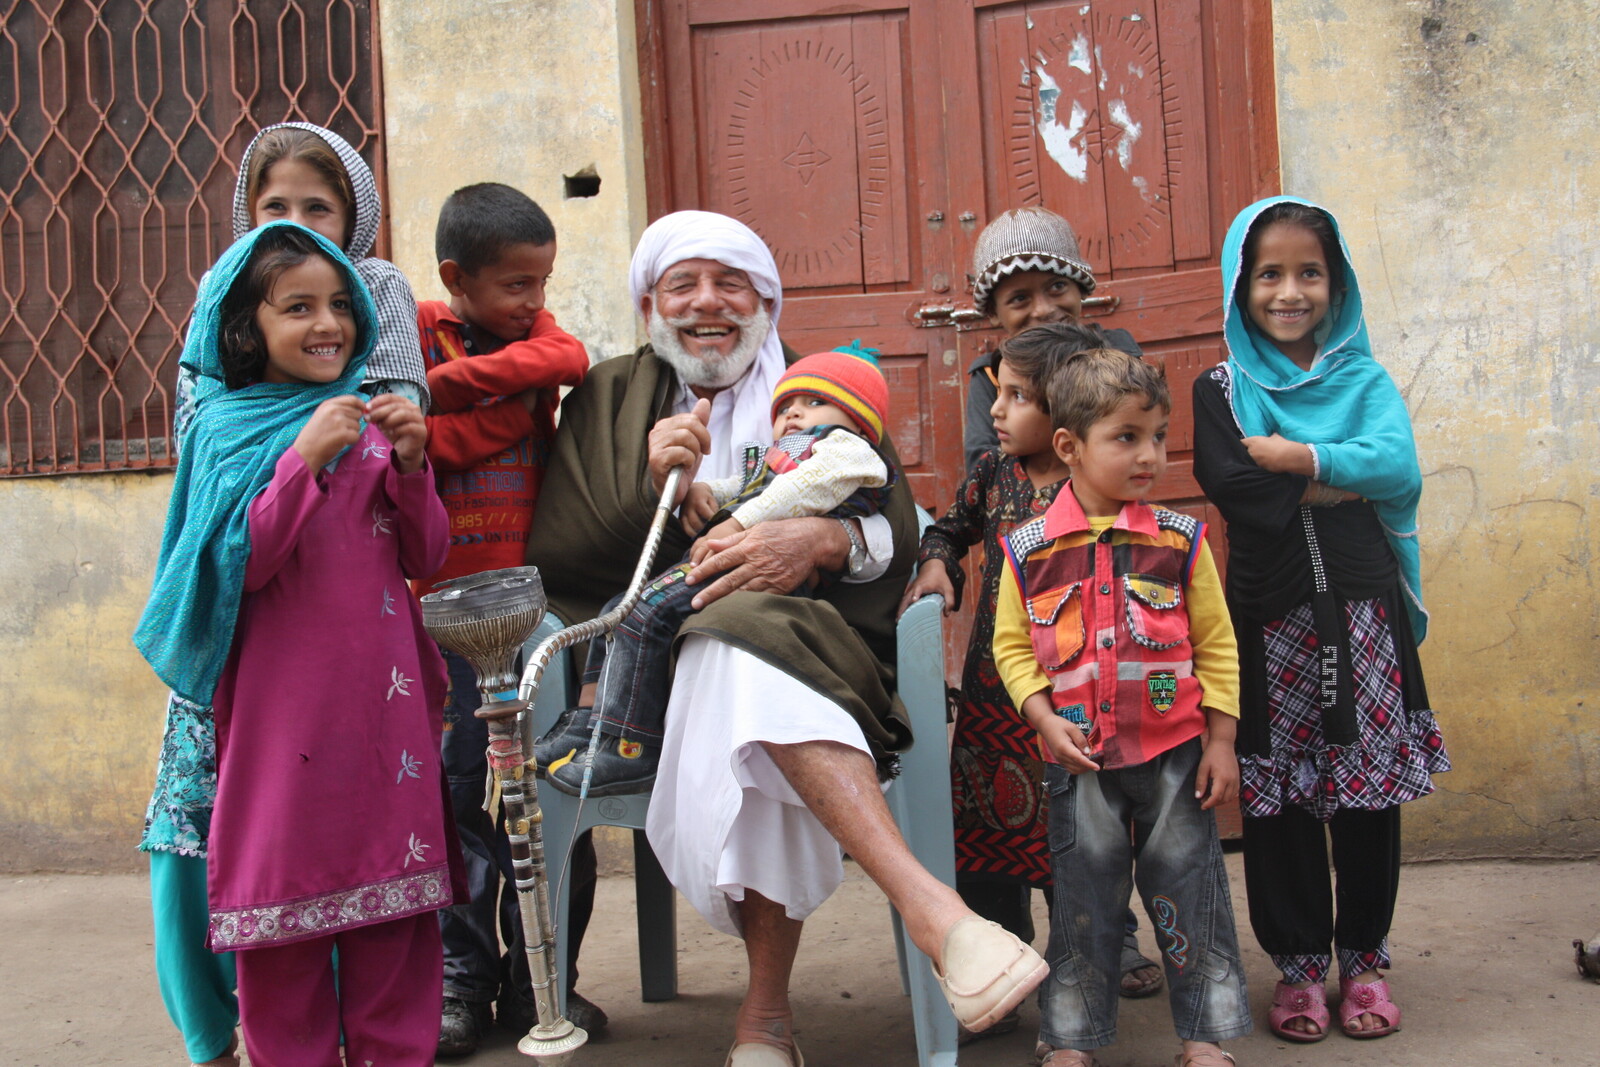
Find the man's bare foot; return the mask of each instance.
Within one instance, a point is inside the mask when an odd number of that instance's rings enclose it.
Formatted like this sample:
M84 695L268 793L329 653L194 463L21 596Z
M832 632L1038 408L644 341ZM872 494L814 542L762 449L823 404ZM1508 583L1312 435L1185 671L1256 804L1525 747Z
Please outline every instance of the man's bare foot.
M743 1004L735 1020L735 1045L751 1043L772 1045L793 1056L795 1045L792 1013L787 1006L759 1006Z

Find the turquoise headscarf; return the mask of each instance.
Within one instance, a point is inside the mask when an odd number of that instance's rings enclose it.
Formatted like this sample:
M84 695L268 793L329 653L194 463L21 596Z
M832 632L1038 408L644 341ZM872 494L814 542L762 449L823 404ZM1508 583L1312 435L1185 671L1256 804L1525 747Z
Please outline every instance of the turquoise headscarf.
M1416 515L1421 493L1421 477L1408 409L1391 377L1372 356L1357 279L1336 220L1327 210L1300 198L1281 196L1261 200L1242 210L1230 227L1223 246L1224 332L1229 351L1234 417L1245 436L1278 435L1314 446L1323 483L1358 493L1372 502L1396 557L1416 639L1420 643L1426 635L1427 616L1422 604ZM1260 213L1278 203L1296 203L1323 212L1332 223L1345 259L1343 279L1330 279L1344 291L1336 294L1320 330L1320 359L1305 372L1255 326L1239 296L1244 240Z
M246 233L232 245L202 279L180 363L200 374L195 392L196 412L185 434L151 594L134 635L135 644L162 680L182 698L208 705L231 648L249 553L248 506L271 479L277 462L322 402L357 390L376 337L376 310L371 294L342 252L328 240L292 222L275 222ZM244 272L263 238L287 226L309 236L344 275L353 304L358 339L351 359L338 380L325 384L255 384L231 391L225 386L218 346L222 303L237 278Z

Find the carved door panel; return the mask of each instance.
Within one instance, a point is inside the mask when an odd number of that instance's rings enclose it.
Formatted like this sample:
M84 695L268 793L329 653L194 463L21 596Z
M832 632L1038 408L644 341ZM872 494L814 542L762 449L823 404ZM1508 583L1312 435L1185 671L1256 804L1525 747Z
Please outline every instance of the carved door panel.
M722 0L669 0L656 12L641 5L647 113L654 111L648 142L651 216L691 207L727 213L749 224L771 247L786 288L780 330L785 341L801 353L827 349L856 338L878 349L891 392L888 425L918 499L929 506L952 499L959 476L961 406L955 337L947 316L917 314L926 305L947 305L961 274L952 269L951 234L930 206L944 200L943 128L934 73L911 59L939 46L932 3L851 3L846 14L808 15L820 5Z
M959 29L974 45L978 73L976 103L966 121L980 131L982 164L976 177L958 172L952 181L957 199L981 202L985 221L1011 208L1040 204L1070 219L1099 284L1084 311L1093 322L1129 330L1147 354L1165 365L1174 401L1167 473L1153 497L1211 522L1212 546L1221 561L1225 552L1220 520L1193 482L1190 389L1195 376L1221 359L1221 283L1217 262L1227 224L1238 209L1277 188L1275 135L1270 120L1271 82L1269 8L1257 0L1104 0L1036 3L976 2ZM960 350L964 362L999 342L997 329L962 331Z

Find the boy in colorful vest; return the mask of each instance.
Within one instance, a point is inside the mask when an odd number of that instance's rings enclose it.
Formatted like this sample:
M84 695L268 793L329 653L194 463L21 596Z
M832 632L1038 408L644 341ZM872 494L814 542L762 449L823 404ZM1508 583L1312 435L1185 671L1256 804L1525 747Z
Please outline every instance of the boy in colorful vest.
M1143 502L1165 469L1170 396L1161 368L1119 351L1101 348L1066 356L1048 384L1054 448L1074 474L1048 511L1001 540L1006 556L996 610L994 662L1014 702L1037 733L1046 769L1054 893L1048 956L1052 977L1040 988L1041 1043L1048 1048L1046 1067L1093 1067L1095 1050L1115 1041L1124 907L1133 881L1159 934L1176 1031L1183 1044L1178 1067L1220 1067L1234 1060L1215 1043L1250 1032L1251 1024L1226 875L1212 809L1235 799L1240 778L1233 746L1238 709L1237 646L1202 522Z

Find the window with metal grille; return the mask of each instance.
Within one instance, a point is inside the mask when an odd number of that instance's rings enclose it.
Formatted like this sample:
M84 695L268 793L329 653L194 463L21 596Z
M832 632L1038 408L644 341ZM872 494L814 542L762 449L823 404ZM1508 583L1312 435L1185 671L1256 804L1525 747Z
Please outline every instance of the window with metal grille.
M177 360L199 278L231 239L231 200L238 162L251 137L263 125L296 119L324 125L350 140L382 176L379 57L373 0L13 0L0 15L0 409L0 476L159 468L175 462L170 439Z

